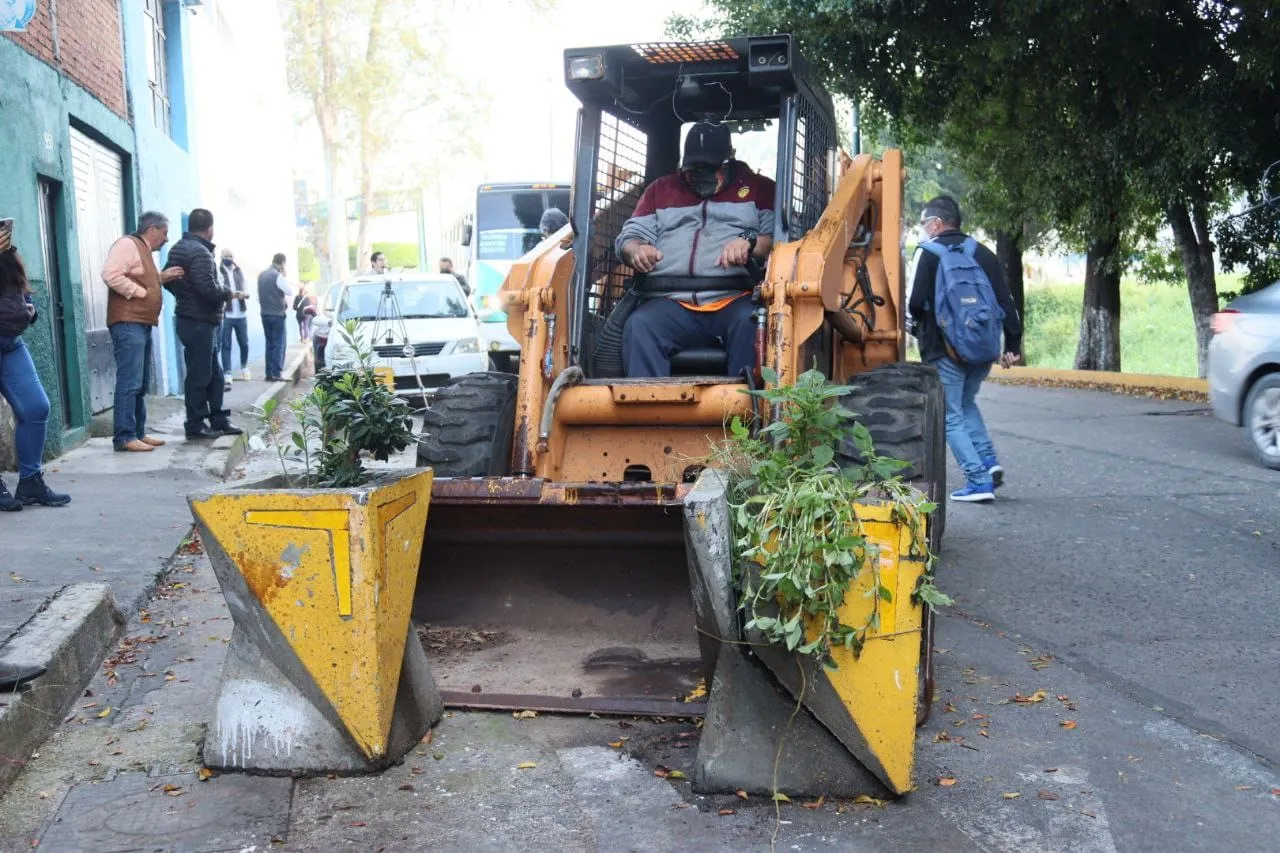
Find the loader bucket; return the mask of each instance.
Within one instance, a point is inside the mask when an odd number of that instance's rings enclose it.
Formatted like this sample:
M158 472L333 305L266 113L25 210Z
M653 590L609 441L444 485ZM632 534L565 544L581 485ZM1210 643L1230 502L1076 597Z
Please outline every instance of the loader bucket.
M486 478L440 479L433 485L432 509L424 541L413 614L446 705L469 708L683 716L703 714L704 701L683 701L693 693L704 673L691 601L678 487L648 483L558 484L536 479Z

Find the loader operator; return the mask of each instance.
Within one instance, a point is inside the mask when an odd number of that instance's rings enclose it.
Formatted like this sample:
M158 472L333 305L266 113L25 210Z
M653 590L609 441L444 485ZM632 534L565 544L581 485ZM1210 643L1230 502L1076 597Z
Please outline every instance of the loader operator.
M754 173L747 165L734 159L729 127L704 121L693 126L686 137L681 170L658 179L647 187L615 242L619 257L645 277L637 280L636 288L646 299L628 318L623 333L623 364L629 377L669 377L671 355L692 348L723 346L728 355L728 375L735 376L756 365L752 291L754 283L747 269L748 258L765 259L771 247L774 224L774 181Z

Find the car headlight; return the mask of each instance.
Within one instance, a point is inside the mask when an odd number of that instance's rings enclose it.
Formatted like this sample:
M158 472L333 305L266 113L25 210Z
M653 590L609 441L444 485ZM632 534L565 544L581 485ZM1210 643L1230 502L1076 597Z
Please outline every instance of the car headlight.
M474 337L457 341L454 346L453 351L454 354L468 354L481 352L481 343L479 339Z

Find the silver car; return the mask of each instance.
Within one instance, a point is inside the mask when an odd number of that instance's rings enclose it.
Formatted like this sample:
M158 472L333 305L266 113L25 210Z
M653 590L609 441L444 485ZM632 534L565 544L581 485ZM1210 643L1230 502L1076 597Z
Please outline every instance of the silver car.
M1238 297L1212 318L1213 337L1208 354L1208 380L1210 401L1216 415L1223 420L1246 428L1259 462L1269 468L1280 470L1280 280L1258 291Z

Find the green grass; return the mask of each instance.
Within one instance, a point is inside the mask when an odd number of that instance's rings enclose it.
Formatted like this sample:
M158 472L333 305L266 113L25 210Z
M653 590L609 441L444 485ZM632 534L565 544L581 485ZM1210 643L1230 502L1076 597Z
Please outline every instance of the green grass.
M1195 335L1188 294L1185 286L1143 283L1126 277L1121 284L1121 363L1123 372L1191 377L1198 376ZM1029 366L1065 369L1073 367L1078 342L1083 290L1082 284L1038 284L1027 288L1024 350ZM1219 275L1218 282L1220 292L1239 289L1239 275Z

